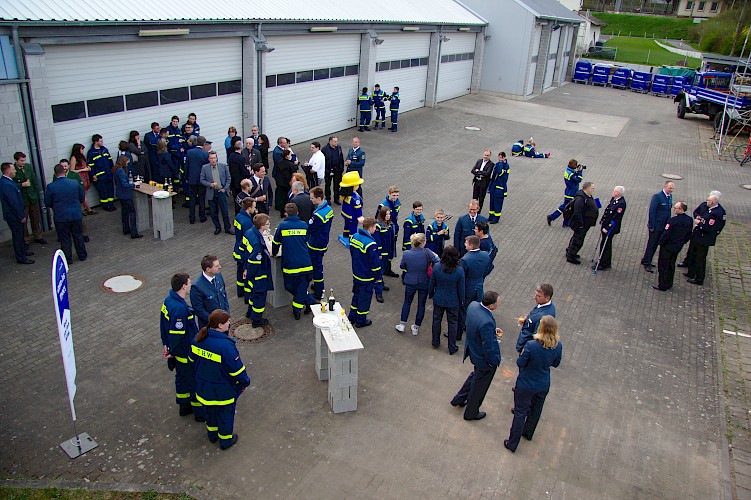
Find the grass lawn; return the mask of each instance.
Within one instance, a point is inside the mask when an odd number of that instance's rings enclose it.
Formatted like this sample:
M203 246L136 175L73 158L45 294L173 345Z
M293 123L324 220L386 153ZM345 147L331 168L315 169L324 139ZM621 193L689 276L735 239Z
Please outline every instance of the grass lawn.
M598 12L592 12L593 15L608 24L600 30L604 34L639 37L647 37L679 39L687 40L689 36L689 28L694 24L691 18L680 18L645 15L621 14Z
M185 495L164 494L153 492L138 493L111 491L102 491L75 489L44 488L40 489L24 488L0 487L0 498L7 500L43 500L52 499L75 500L188 500L192 497Z
M620 37L613 37L605 43L606 47L618 48L616 60L618 62L657 66L668 65L683 65L684 57L680 55L668 51L659 46L651 39ZM700 65L700 59L688 58L686 65L690 68L695 68Z

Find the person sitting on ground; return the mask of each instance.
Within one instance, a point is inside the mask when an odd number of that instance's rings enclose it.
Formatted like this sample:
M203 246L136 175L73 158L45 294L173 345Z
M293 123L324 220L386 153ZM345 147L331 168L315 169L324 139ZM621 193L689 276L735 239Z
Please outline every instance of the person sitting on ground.
M531 137L523 147L523 152L526 157L533 158L549 158L551 153L537 153L535 149L537 144L533 141Z
M523 153L524 143L523 139L519 139L512 147L511 152L512 156L522 156Z

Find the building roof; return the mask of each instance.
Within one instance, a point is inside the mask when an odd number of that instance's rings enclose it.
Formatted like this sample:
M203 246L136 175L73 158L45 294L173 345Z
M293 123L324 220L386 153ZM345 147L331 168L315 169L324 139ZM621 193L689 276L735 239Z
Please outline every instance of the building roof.
M566 21L570 22L581 23L582 19L576 14L562 5L556 0L513 0L526 9L538 18L544 19Z
M607 26L607 23L606 23L593 15L588 11L580 11L577 13L582 19L590 21L593 25L598 26Z
M243 0L239 2L224 0L215 0L211 2L181 2L177 4L168 2L148 0L39 0L32 2L25 0L1 0L0 5L0 21L39 22L75 22L98 23L121 22L192 21L197 22L220 21L249 22L262 21L312 22L361 22L464 25L486 25L485 21L454 0L384 0L374 3L370 0L318 0L314 2L302 0Z

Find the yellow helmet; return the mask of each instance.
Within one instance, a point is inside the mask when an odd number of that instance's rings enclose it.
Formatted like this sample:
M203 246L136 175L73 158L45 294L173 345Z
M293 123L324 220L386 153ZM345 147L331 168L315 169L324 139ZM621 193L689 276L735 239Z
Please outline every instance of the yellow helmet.
M358 171L351 171L346 173L342 176L342 180L340 183L340 187L351 187L356 186L361 184L365 181L360 178Z

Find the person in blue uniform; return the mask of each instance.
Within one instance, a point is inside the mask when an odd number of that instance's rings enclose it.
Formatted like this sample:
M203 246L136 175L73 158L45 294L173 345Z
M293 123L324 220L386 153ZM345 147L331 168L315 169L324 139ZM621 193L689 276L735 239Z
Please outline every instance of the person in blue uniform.
M584 166L579 164L575 159L570 160L566 169L563 175L565 186L563 203L553 212L546 216L547 224L550 226L552 222L562 215L564 207L573 200L579 189L579 185L582 180ZM569 222L565 220L563 222L563 227L569 227Z
M242 202L241 209L235 217L233 222L235 230L235 242L233 256L236 262L236 289L237 297L241 298L245 296L245 281L243 277L245 269L245 264L247 259L244 251L245 245L244 241L245 233L253 227L253 217L255 213L255 203L251 197L245 197Z
M146 149L148 161L148 168L144 168L144 180L148 182L155 178L153 173L157 167L158 162L157 155L157 143L160 138L160 132L161 128L158 122L151 122L151 131L145 134L144 139L144 145Z
M133 200L133 189L137 187L132 178L126 174L128 162L127 156L121 156L117 161L113 169L115 181L115 193L120 202L121 208L121 221L123 234L129 234L133 240L144 237L138 233L136 209Z
M405 219L403 227L404 231L403 234L402 251L407 251L412 247L411 238L412 234L425 233L425 219L422 214L423 210L423 204L419 200L412 203L413 208L412 213Z
M374 218L364 218L362 228L358 228L356 233L350 239L350 251L352 263L353 279L353 295L348 318L355 328L369 327L373 322L367 318L373 295L375 281L380 277L381 270L380 258L377 244L373 237L377 224Z
M360 118L359 124L360 124L358 131L370 131L371 114L371 110L373 106L373 99L369 96L367 87L363 87L361 93L358 98L358 106Z
M647 226L648 230L648 239L644 254L641 261L642 265L647 272L653 273L652 259L657 249L659 238L670 216L673 203L672 198L672 194L675 188L674 182L670 181L666 181L662 190L653 195L650 202L648 220Z
M543 283L536 286L534 295L534 299L536 304L527 316L522 316L518 319L518 323L521 327L515 347L516 351L521 354L524 347L533 337L537 331L542 317L548 315L555 318L556 314L556 308L552 301L554 290L551 284Z
M659 241L660 249L658 259L658 286L653 285L652 288L661 291L666 291L672 288L674 279L675 267L677 257L685 244L690 240L693 227L693 221L690 216L685 213L687 209L686 203L681 202L677 202L673 209L675 215L668 221Z
M611 267L612 259L612 243L615 235L620 234L621 222L626 209L626 201L623 195L625 191L624 186L615 186L612 193L612 197L602 216L600 223L601 226L600 255L599 263L593 264L592 270L606 270Z
M465 407L464 414L464 419L469 421L483 419L487 414L479 410L497 369L501 362L499 340L503 334L501 329L497 328L493 312L499 307L500 301L498 293L493 291L488 291L483 294L481 302L472 302L469 307L466 324L467 336L464 353L464 359L469 357L474 367L472 373L468 376L463 385L451 401L452 406Z
M550 153L536 153L536 144L531 139L523 146L523 152L524 156L531 158L548 158L550 155Z
M719 203L719 195L711 194L706 201L706 211L699 214L695 219L696 226L694 227L689 246L689 252L686 259L688 264L687 281L692 284L703 285L706 272L706 260L710 245L714 246L717 238L725 226L726 220L726 213L724 209Z
M500 219L505 198L508 193L507 186L509 170L509 165L507 161L505 151L498 154L498 161L495 165L490 177L490 182L488 187L488 191L490 196L490 204L488 222L495 225Z
M440 264L434 266L429 282L428 291L428 297L433 300L432 335L432 346L437 349L440 345L441 329L441 323L444 311L447 317L448 329L448 346L449 354L452 355L458 351L456 344L458 325L459 309L465 298L465 276L464 269L460 264L459 251L450 244L445 248L440 260Z
M360 141L358 137L354 137L352 141L352 146L349 150L344 163L345 164L346 172L356 171L361 179L363 176L363 169L366 162L366 154L360 146ZM357 186L358 193L362 198L363 194L361 186Z
M187 134L187 124L192 126L192 135L193 135L200 136L200 126L197 122L197 117L195 113L191 112L188 116L186 123L182 125L181 130L184 136L187 135L191 135L191 134Z
M201 261L201 265L202 273L191 286L190 293L191 304L196 314L199 328L206 326L210 314L215 310L219 309L229 311L229 306L224 279L221 274L221 266L216 256L212 255L205 255Z
M87 252L83 236L81 204L85 198L83 187L74 180L66 177L65 167L58 163L54 168L55 179L47 187L44 198L45 205L53 210L55 227L61 248L65 255L68 262L72 262L72 242L80 261L85 261L87 257Z
M21 190L13 180L15 173L15 168L13 164L5 161L2 165L2 177L0 177L0 200L2 204L3 218L10 227L14 252L17 263L22 264L32 264L36 261L27 258L34 254L27 249L24 239L24 226L27 222L27 218L24 211L24 204Z
M479 213L479 201L475 199L470 201L468 208L468 213L459 217L455 226L453 243L455 248L457 248L462 256L466 253L465 243L466 237L474 235L474 230L475 226L478 221L483 221L487 222L487 218L480 214Z
M484 288L484 280L490 267L490 257L488 253L481 251L479 247L480 241L478 237L473 235L466 237L464 245L466 252L461 258L460 263L464 270L465 274L465 300L459 311L459 315L457 340L461 340L467 321L468 307L471 302L481 300Z
M392 132L397 132L399 107L400 105L400 100L399 87L395 86L392 93L388 98L390 102L390 119L391 125L389 129Z
M400 193L400 189L397 185L393 185L388 188L388 194L384 201L380 203L376 211L375 218L378 220L381 208L385 207L390 211L389 223L393 240L390 245L391 250L389 259L382 262L382 276L396 277L400 276L392 270L392 260L396 255L397 241L399 229L398 220L401 207L401 203L399 199Z
M357 232L358 224L364 220L362 208L363 206L362 199L358 193L354 190L354 186L359 186L364 182L357 172L348 172L343 175L340 185L340 196L342 203L342 207L341 214L344 220L344 227L343 232L339 239L345 246L349 246L349 238Z
M263 232L269 230L270 222L268 214L257 214L253 219L253 226L245 232L243 240L245 247L244 254L246 258L244 278L246 299L249 306L245 316L251 318L253 328L263 327L269 323L263 316L265 309L267 293L274 289L272 276L271 259Z
M379 84L375 84L371 97L376 115L375 120L375 125L374 129L378 130L380 124L380 129L385 129L385 114L386 110L385 101L387 94L381 89Z
M195 209L197 203L199 219L201 223L207 221L206 208L206 188L200 182L200 176L203 165L209 163L208 153L211 148L211 142L207 141L205 137L199 136L196 141L196 147L189 150L186 154L186 175L188 187L189 207L189 220L190 224L195 224Z
M92 136L92 145L87 153L87 157L88 165L91 170L90 177L96 185L100 198L100 202L104 210L110 212L115 211L114 202L114 190L113 179L111 171L113 164L112 158L107 148L103 146L103 137L97 133Z
M307 244L307 222L299 219L297 206L293 203L286 203L285 208L286 218L279 224L272 241L272 256L276 256L281 248L283 249L281 257L285 289L293 295L292 302L293 315L296 320L300 319L303 309L307 315L310 311L310 305L316 303L315 298L307 291L312 278L313 267Z
M184 137L179 124L179 116L172 116L171 123L166 129L168 133L167 140L168 149L172 163L172 170L170 178L171 178L174 185L179 186L179 174L180 170L184 170L183 166L184 144Z
M320 186L316 186L310 190L310 199L315 208L311 218L308 222L308 239L307 243L310 256L313 267L313 296L318 302L322 299L325 288L323 266L323 259L328 247L331 226L334 215L333 211L325 198L324 189Z
M373 234L374 239L378 245L379 254L381 259L381 271L379 279L375 280L374 291L376 296L376 300L380 303L384 302L383 295L383 291L388 291L390 288L384 283L383 278L386 266L390 264L395 255L394 242L394 226L391 222L391 212L387 207L381 206L376 218L376 230Z
M695 208L692 215L694 220L695 219L703 214L705 214L708 209L706 200L702 202L702 203ZM677 264L677 267L682 268L688 268L687 259L688 255L685 255L683 261ZM715 190L710 191L709 195L716 195L719 201L722 196L722 192ZM722 209L724 215L725 211L721 204L720 205L718 201L718 209ZM689 251L691 251L690 244L689 245Z
M213 443L219 441L221 450L226 450L238 442L238 435L233 432L237 399L250 384L248 373L236 347L236 341L227 335L230 325L230 314L223 310L215 310L209 317L208 324L199 331L191 346L191 352L195 365L195 389L197 401L203 405L208 438Z
M445 212L441 209L437 209L434 215L434 220L426 229L426 247L441 257L446 243L450 238L450 232L445 220Z
M190 353L192 341L198 332L195 316L192 308L187 304L186 300L189 295L192 284L188 274L182 273L175 273L171 279L171 288L161 307L160 322L160 330L163 347L163 357L174 360L176 398L176 402L179 406L179 416L186 416L193 413L196 421L205 422L202 405L196 398L195 391L195 367Z
M161 138L157 143L157 166L153 173L154 175L154 180L158 183L165 183L173 175L174 167L172 158L167 149L167 141L163 138Z
M520 138L517 142L512 145L512 150L511 148L512 156L523 156L524 140Z
M531 442L540 418L545 400L550 388L550 367L559 367L562 357L562 345L559 340L558 327L556 320L551 316L543 316L540 322L540 327L534 338L525 345L522 355L516 360L519 371L514 390L514 416L508 439L504 440L504 447L510 451L515 453L522 436Z
M490 274L494 268L494 260L498 254L498 249L489 233L489 227L488 222L482 221L478 221L475 226L475 235L480 239L479 246L480 250L487 253L490 259L486 275Z

